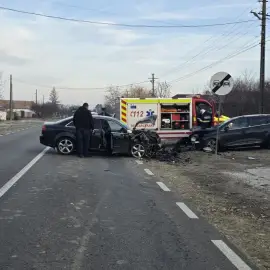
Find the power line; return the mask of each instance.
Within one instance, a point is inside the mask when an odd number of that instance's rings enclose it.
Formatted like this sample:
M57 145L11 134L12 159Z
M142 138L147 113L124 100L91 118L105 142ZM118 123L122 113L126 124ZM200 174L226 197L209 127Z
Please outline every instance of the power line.
M0 6L0 9L8 11L13 12L31 15L61 20L68 21L85 23L92 24L100 25L117 26L123 27L138 28L195 28L212 27L228 25L247 23L256 20L247 20L231 22L221 23L212 24L192 25L156 25L136 24L126 24L118 23L102 22L79 19L76 19L64 17L49 15L21 10L4 7Z
M216 65L230 59L254 48L260 45L260 43L256 43L258 44L247 46L249 47L244 48L244 49L228 55L225 57L198 70L192 73L185 75L181 77L168 82L170 84L181 81L182 80L186 79L198 74L199 73L210 68L211 68Z
M247 31L241 35L237 35L241 33L242 32L239 32L235 34L237 36L232 36L231 38L227 39L227 41L225 44L221 45L222 44L217 44L218 40L219 39L222 38L222 37L225 33L222 35L217 39L212 42L214 43L205 50L205 48L195 55L177 67L173 69L172 69L164 75L164 74L161 76L165 76L179 71L186 67L189 64L196 62L196 58L208 55L210 53L211 53L222 50L223 49L234 43L240 39L244 36L250 32L248 31ZM249 29L252 25L247 28L245 29ZM254 37L251 39L254 40Z
M98 9L90 8L83 6L73 5L61 2L55 1L52 2L52 4L54 4L65 7L81 10L88 11L92 11L94 12L108 14L108 15L121 16L121 14L113 12L103 9ZM173 23L160 21L161 20L151 20L152 22L156 22L160 23L161 22L167 25L174 25ZM46 2L46 0L39 0L42 2ZM108 7L107 5L106 7Z
M144 83L148 83L149 81L145 80L147 81L136 82L128 84L118 85L109 85L105 87L62 87L64 86L57 87L56 85L57 90L93 90L105 90L111 87L115 87L119 88L126 87L131 87L134 85L139 85ZM33 86L37 86L41 88L46 88L50 89L54 86L52 85L44 85L33 83L27 82L23 80L17 79L13 79L13 81L24 84Z
M169 71L161 75L161 76L165 76L176 71L180 71L178 70L181 69L189 63L193 60L200 56L208 54L208 53L213 51L214 48L215 50L216 45L216 41L217 41L223 37L229 36L237 30L238 29L233 30L237 25L238 24L233 24L228 30L230 31L225 31L224 33L219 36L218 36L215 34L213 34L209 39L208 37L205 41L189 51L185 54L193 53L197 48L200 48L205 44L211 40L213 40L211 45L209 46L211 47L206 48L206 52L205 49L200 50L199 53L198 53L191 58L187 60L183 63L175 67ZM251 6L244 10L240 15L236 17L236 20L242 17L252 6L251 4ZM247 28L244 29L249 29L254 23L253 21L252 24ZM222 48L226 47L227 46L222 46L224 47L218 48L219 50ZM248 31L244 33L244 35L248 33L250 31ZM237 35L241 33L242 32L239 32L235 34ZM228 45L230 44L229 42Z
M70 8L79 9L77 10L92 11L101 13L105 13L109 15L120 15L103 9L99 10L101 9L96 9L83 6L76 5L64 3L65 2L63 2L54 1L49 3L54 4L56 4L57 5L66 7ZM48 1L42 0L39 1L42 2L46 2Z

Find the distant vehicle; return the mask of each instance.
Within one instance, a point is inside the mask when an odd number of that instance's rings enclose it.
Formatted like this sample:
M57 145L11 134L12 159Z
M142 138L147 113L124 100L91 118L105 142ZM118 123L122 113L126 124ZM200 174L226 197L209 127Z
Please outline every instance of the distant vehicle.
M194 130L190 137L189 136L191 143L195 144L197 149L202 149L205 147L211 148L214 152L216 147L216 139L217 129L219 129L219 134L218 149L220 150L234 148L240 148L247 147L260 146L266 148L270 148L270 115L267 114L263 115L257 114L259 115L246 115L233 118L230 119L218 126L206 129L200 129Z

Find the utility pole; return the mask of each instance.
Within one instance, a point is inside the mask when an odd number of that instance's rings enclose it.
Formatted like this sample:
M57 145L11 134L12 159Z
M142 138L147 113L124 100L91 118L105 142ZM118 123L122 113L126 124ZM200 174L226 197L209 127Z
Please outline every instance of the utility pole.
M10 100L9 104L10 118L10 122L13 118L13 86L12 79L12 75L10 75Z
M35 96L36 104L38 104L38 90L36 88Z
M152 77L147 79L150 79L150 81L152 84L152 97L155 97L155 80L159 78L155 78L155 74L153 73L152 72Z
M265 46L266 40L265 42L266 36L266 20L269 15L267 13L267 0L260 0L258 1L262 3L262 8L261 12L257 13L253 11L251 11L252 14L260 20L261 20L261 44L260 63L260 113L263 114L264 112L264 102L265 82Z

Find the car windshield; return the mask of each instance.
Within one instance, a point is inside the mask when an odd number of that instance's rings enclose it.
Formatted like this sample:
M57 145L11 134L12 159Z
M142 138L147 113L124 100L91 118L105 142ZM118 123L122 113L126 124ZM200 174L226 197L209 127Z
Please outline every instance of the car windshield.
M217 125L221 128L225 126L231 121L233 120L231 119L229 119L227 120L219 125Z

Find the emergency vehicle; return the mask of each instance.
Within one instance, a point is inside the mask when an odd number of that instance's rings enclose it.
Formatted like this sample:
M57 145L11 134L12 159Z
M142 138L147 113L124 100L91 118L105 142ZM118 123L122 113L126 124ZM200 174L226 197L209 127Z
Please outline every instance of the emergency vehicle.
M136 128L147 129L151 129L156 130L162 140L177 139L187 137L191 134L192 128L198 126L197 115L202 108L210 112L211 112L213 121L210 126L214 126L216 123L214 122L215 116L214 105L197 95L195 96L181 95L181 98L121 98L120 103L120 120L125 124L131 128L133 128L138 121L148 116L157 115L157 120L154 125L150 123L146 124L141 124Z

